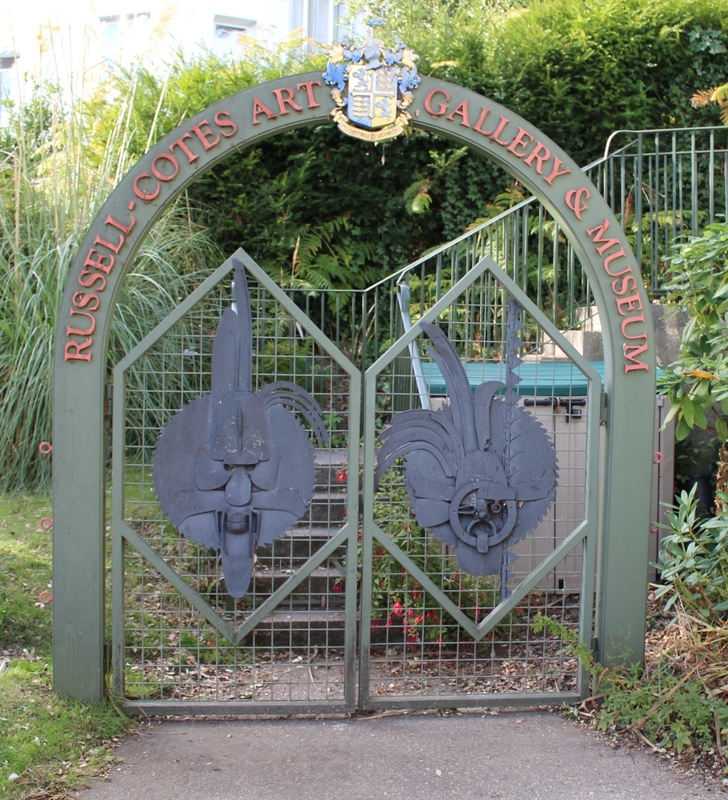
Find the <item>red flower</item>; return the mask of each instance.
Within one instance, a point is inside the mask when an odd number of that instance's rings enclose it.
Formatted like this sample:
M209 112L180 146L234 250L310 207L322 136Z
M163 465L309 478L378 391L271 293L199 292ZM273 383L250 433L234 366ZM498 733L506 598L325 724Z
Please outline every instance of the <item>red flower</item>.
M420 625L423 621L423 617L421 616L417 616L416 618L415 616L414 623L416 625Z
M337 483L342 484L347 482L348 477L348 473L346 469L341 469L336 472L335 479Z
M392 616L395 617L402 616L404 613L404 609L400 601L396 601L392 607Z

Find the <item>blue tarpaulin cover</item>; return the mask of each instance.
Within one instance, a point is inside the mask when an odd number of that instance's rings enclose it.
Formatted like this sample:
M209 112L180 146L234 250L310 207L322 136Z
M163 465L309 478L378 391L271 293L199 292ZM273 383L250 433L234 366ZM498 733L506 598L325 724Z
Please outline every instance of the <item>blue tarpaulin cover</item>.
M583 396L587 394L588 382L586 377L576 365L571 362L542 361L522 363L515 371L522 380L514 388L518 394L529 396ZM470 363L463 364L473 392L482 382L494 380L505 382L506 365L496 363ZM448 394L445 381L436 363L422 361L421 365L423 374L432 396L439 396ZM604 361L590 362L594 370L600 375L603 385L604 375Z

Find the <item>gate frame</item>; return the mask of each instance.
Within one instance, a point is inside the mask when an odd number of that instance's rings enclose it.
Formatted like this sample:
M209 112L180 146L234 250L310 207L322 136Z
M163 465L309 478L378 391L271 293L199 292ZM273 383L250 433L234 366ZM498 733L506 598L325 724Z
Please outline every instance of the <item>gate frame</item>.
M582 374L587 382L584 519L575 528L513 591L510 597L496 605L480 623L467 618L376 523L374 511L374 477L377 466L374 435L365 436L363 450L363 518L360 663L358 693L360 710L445 707L504 707L575 704L585 699L589 691L589 675L583 664L579 662L576 691L461 694L426 696L407 695L378 697L371 694L370 643L372 608L373 547L374 539L416 579L426 593L454 617L462 629L478 644L496 627L539 582L580 544L583 548L581 573L578 634L581 641L589 641L592 634L596 553L599 540L599 408L601 396L601 379L593 367L574 347L525 293L496 263L492 257L486 255L466 273L366 370L364 381L364 431L374 431L377 385L377 377L422 334L421 322L435 323L445 310L453 305L479 277L489 274L509 297L515 299L521 307Z
M126 392L125 379L127 371L211 291L233 271L235 259L241 261L246 271L271 298L289 313L291 317L341 369L348 381L347 463L357 463L359 458L359 432L361 428L361 372L311 320L306 316L245 251L239 248L133 348L113 369L113 406L112 501L111 528L112 622L110 672L112 693L119 697L124 682L125 626L124 614L125 588L125 547L133 548L176 589L195 610L219 633L235 646L254 630L257 625L301 584L338 547L346 547L343 699L300 702L272 702L247 704L259 714L289 713L294 704L298 713L352 713L356 708L357 574L357 547L358 473L349 469L346 482L346 518L339 530L288 579L237 627L222 619L206 600L168 565L160 554L137 532L127 524L125 516L125 475L126 463L125 442ZM235 701L181 701L175 703L175 713L224 715L241 710ZM127 713L170 714L169 701L123 701L120 707Z
M107 347L116 299L133 258L160 215L192 181L234 151L298 127L329 123L335 104L318 71L283 78L247 89L210 106L160 140L119 182L91 224L69 274L56 326L53 439L54 557L53 651L55 691L90 703L104 698L106 641L105 600L105 441L104 416L107 382ZM410 108L412 126L456 141L491 159L526 186L557 220L587 272L601 318L605 353L605 381L601 404L605 444L601 493L601 548L598 554L596 656L604 663L616 660L642 661L644 652L647 561L654 417L655 357L652 321L639 268L622 229L602 196L573 160L537 128L499 104L452 83L423 77Z

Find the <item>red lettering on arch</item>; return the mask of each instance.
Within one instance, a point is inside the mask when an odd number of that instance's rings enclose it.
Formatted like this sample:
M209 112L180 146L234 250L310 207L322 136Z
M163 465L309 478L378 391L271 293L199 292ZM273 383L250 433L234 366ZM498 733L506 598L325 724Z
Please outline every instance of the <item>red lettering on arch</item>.
M308 81L303 83L297 84L297 90L300 91L305 88L307 96L308 104L308 108L316 108L321 106L316 100L313 91L313 86L321 86L321 80L315 80L313 81Z
M603 242L602 246L597 248L597 252L601 255L609 248L620 243L618 238L611 238L605 239L604 236L608 231L610 224L609 220L605 218L604 222L602 224L586 231L588 235L593 241L596 244Z
M646 343L639 345L624 345L624 353L626 361L631 361L631 364L625 363L625 373L637 370L649 371L648 365L643 362L637 360L637 357L648 350L648 344Z
M237 125L230 117L230 112L226 110L215 113L214 120L221 130L222 137L229 138L235 134L238 130ZM224 131L229 128L229 133Z
M179 171L179 164L173 155L165 153L160 153L153 159L151 167L153 175L161 181L168 182L175 178ZM167 162L171 164L173 170L171 174L167 175L161 171L157 165L158 161Z
M101 282L101 286L97 288L97 291L103 291L106 287L106 278L101 274L97 272L92 272L88 269L83 269L80 274L78 281L78 284L85 288L94 288L95 283Z
M79 360L90 362L92 357L91 353L86 353L82 352L90 347L93 343L92 337L88 337L85 341L81 342L70 341L65 344L64 351L64 361Z
M85 316L90 320L90 324L87 330L75 328L69 325L66 329L66 338L72 335L85 336L89 336L94 333L96 326L96 320L92 313L71 308L70 313L71 317L79 315Z
M459 116L461 119L461 126L470 127L469 118L469 108L467 99L465 99L445 118L453 122L455 116Z
M482 130L482 126L491 110L481 105L481 110L480 115L474 127L474 130L484 135L489 136L493 131L486 131Z
M208 120L202 120L199 124L192 127L191 129L195 134L206 151L207 151L216 146L221 141L220 136L212 131Z
M640 339L647 339L646 332L643 332L636 335L629 335L626 331L627 326L633 323L645 323L644 312L642 314L624 319L621 324L621 330L624 337L631 340Z
M524 157L526 148L533 142L534 137L520 126L517 134L508 147L508 151L520 158ZM520 148L522 152L516 152Z
M560 159L558 157L554 157L554 165L551 174L545 179L548 184L552 186L555 179L564 175L571 173L570 169L564 166Z
M99 311L100 303L100 298L95 293L86 293L79 291L75 291L72 297L72 303L75 308L84 308L94 302L94 305L88 308L88 311L93 312Z
M537 141L534 149L529 156L524 159L524 163L528 166L532 166L534 160L537 160L536 170L539 175L543 175L543 164L550 159L551 155L550 149L539 141Z
M253 124L256 125L260 123L258 116L261 114L265 114L268 120L274 119L278 116L273 112L257 97L255 97L253 103Z
M101 254L96 249L92 248L88 251L86 259L83 266L101 270L108 275L115 264L115 259L114 255L108 254L107 255Z
M628 273L632 271L631 265L628 264L627 267L620 272L615 273L610 270L610 263L617 258L626 257L626 253L623 247L617 251L609 255L604 259L603 266L607 274L615 278ZM608 244L598 251L601 255L602 250L608 246ZM609 240L613 242L617 240Z
M134 179L133 186L134 194L139 198L145 202L150 202L155 199L159 195L161 187L160 183L158 182L154 191L150 192L146 192L139 186L140 180L147 178L151 179L152 178L151 174L144 172L139 175Z
M428 93L425 99L424 104L425 109L434 117L438 117L447 113L451 95L447 92L441 89L434 89ZM444 96L445 102L440 102L438 105L437 110L434 110L432 106L432 100L436 94L440 94Z
M299 112L303 111L303 107L294 101L294 90L289 87L283 87L283 88L272 90L278 102L280 115L284 115L289 114L291 109Z
M503 141L498 138L510 121L508 118L501 116L500 117L499 123L496 129L490 137L490 139L494 141L498 144L506 147L510 145L510 141Z
M94 245L97 245L105 247L117 255L118 255L125 242L126 238L122 233L119 233L119 241L115 244L97 235L94 241Z
M178 139L173 142L169 147L170 152L173 152L176 147L179 147L187 157L188 163L192 163L200 157L191 150L186 144L184 140L193 138L190 133L185 133Z
M641 298L639 294L635 294L627 297L617 299L616 304L617 302L618 311L621 316L627 316L630 312L640 310L643 308Z

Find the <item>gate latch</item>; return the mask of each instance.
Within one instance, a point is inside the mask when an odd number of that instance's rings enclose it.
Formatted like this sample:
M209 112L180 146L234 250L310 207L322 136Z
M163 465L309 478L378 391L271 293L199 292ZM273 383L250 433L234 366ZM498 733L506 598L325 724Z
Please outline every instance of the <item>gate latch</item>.
M565 407L565 416L567 423L572 418L580 419L582 416L582 407L586 406L586 398L560 397L554 397L525 398L524 403L525 406L549 406L553 408L561 407Z

